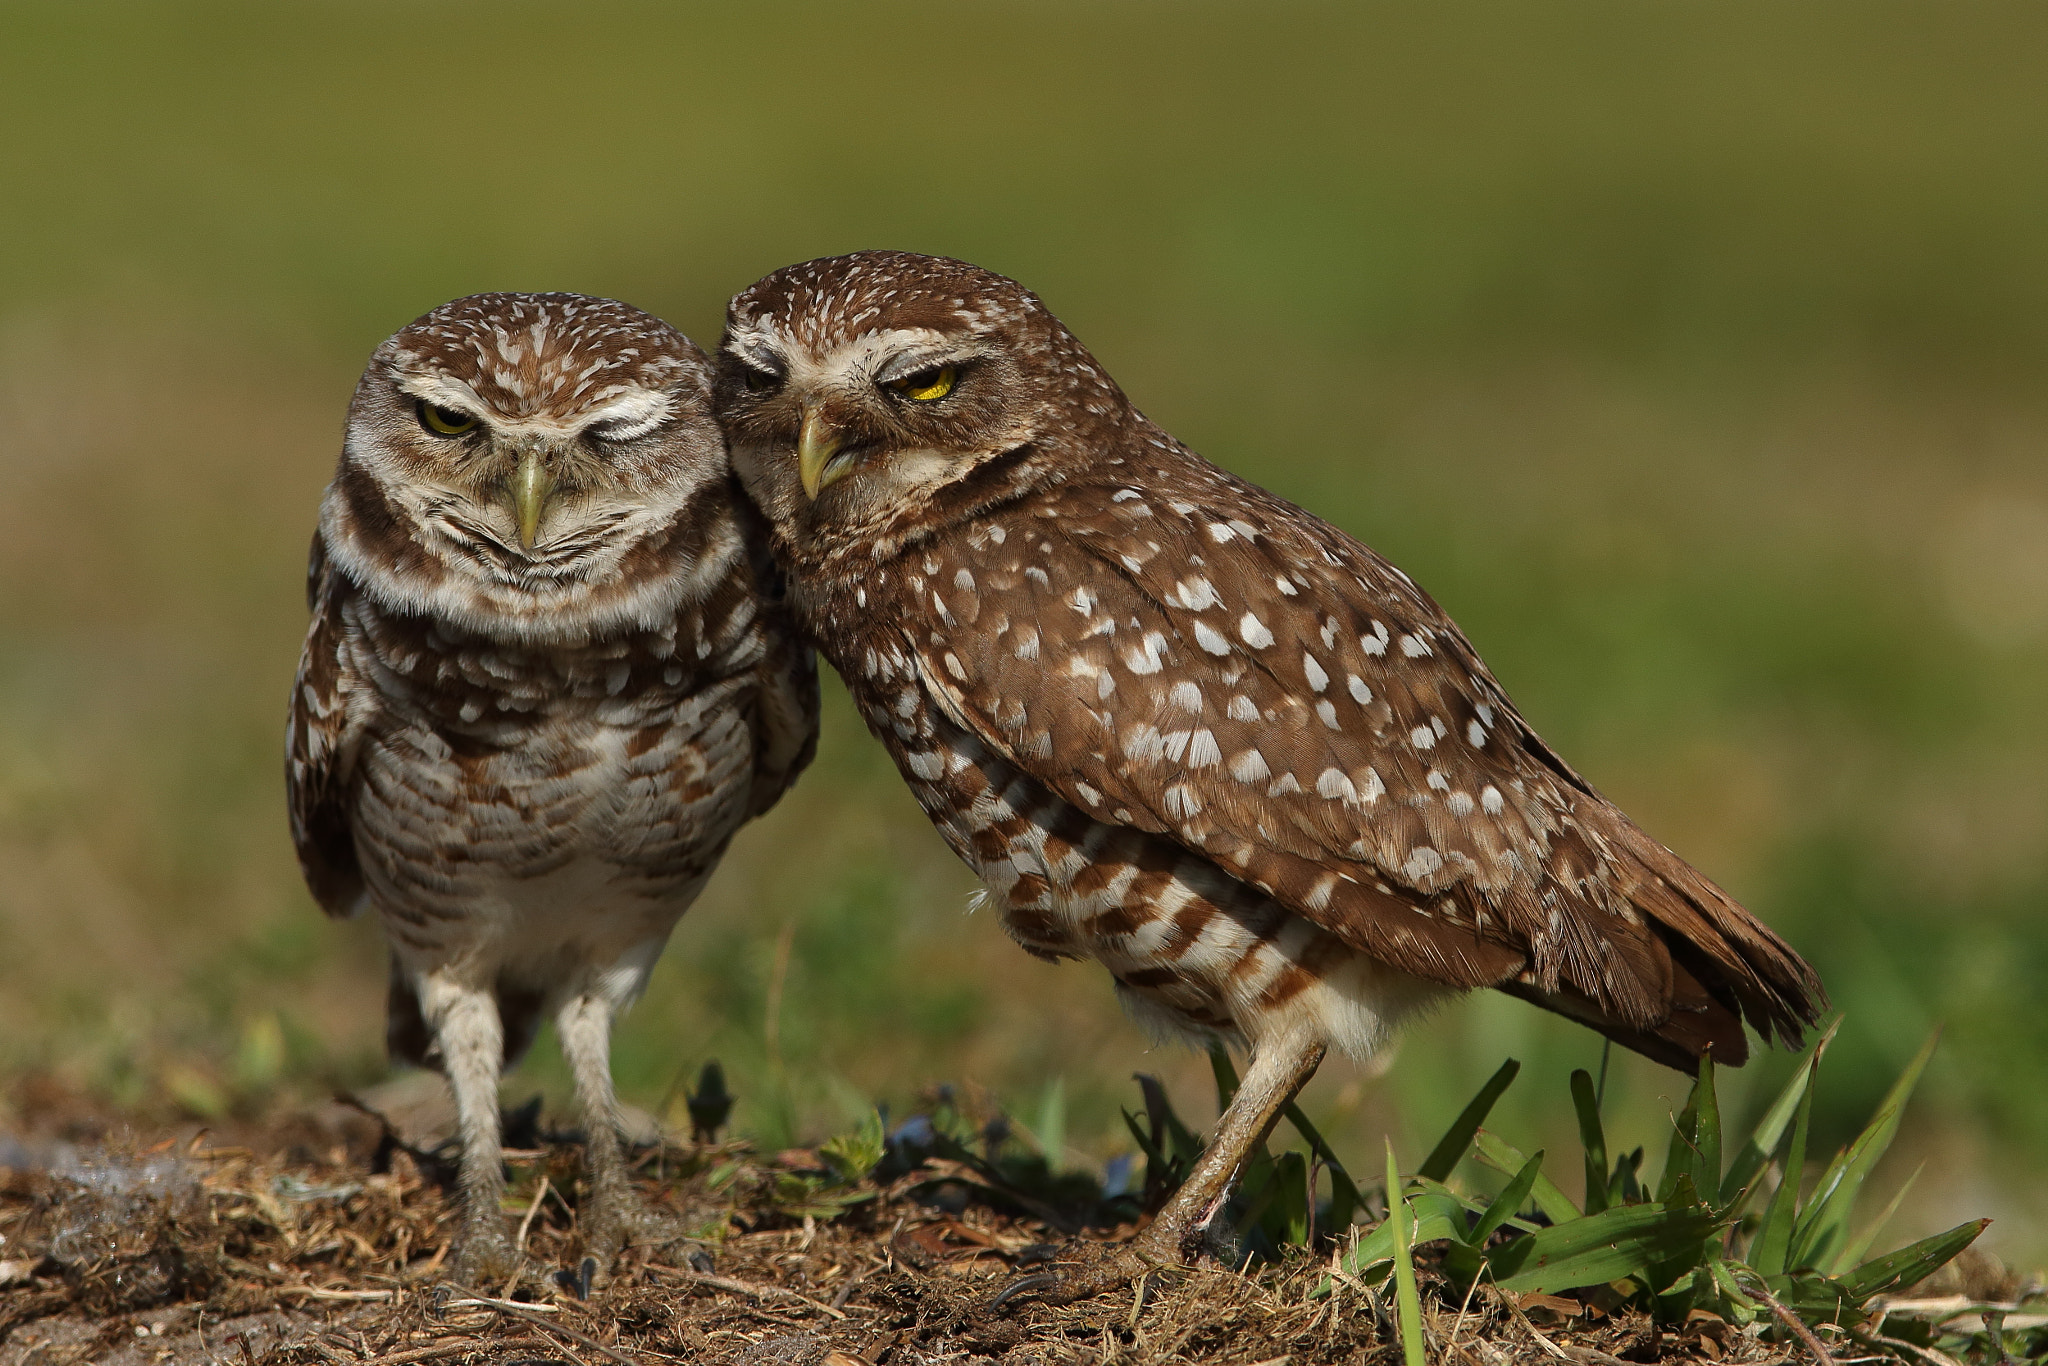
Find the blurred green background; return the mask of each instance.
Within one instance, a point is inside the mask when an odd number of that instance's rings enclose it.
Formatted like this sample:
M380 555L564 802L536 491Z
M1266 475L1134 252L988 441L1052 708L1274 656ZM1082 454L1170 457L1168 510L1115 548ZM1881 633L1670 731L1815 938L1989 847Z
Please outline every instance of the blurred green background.
M354 3L0 7L0 1074L46 1069L148 1112L257 1109L380 1077L382 963L375 925L325 922L299 886L281 812L280 720L302 628L303 552L359 365L379 339L444 298L485 289L568 289L629 298L712 344L726 295L785 262L872 245L963 255L1036 287L1154 418L1213 458L1311 507L1389 554L1455 613L1539 730L1655 834L1709 870L1812 957L1847 1016L1820 1099L1838 1142L1933 1026L1948 1028L1890 1177L1928 1163L1893 1239L1991 1213L1993 1250L2034 1265L2048 1247L2048 71L2048 10L2024 3L775 5ZM717 1055L741 1096L738 1124L769 1143L818 1137L872 1098L903 1112L931 1082L974 1083L1029 1119L1057 1083L1075 1163L1117 1152L1133 1069L1160 1072L1200 1117L1206 1064L1148 1043L1118 1016L1099 969L1036 963L965 907L969 887L832 686L818 766L770 818L745 831L617 1043L627 1098L659 1109L679 1073ZM1310 1107L1366 1166L1387 1132L1410 1161L1503 1055L1527 1063L1500 1127L1567 1152L1564 1074L1599 1057L1594 1036L1506 999L1473 999L1414 1032L1388 1066L1329 1065ZM1682 1085L1675 1074L1617 1059L1609 1131L1656 1144ZM1740 1110L1789 1070L1776 1055L1728 1079ZM545 1044L508 1089L566 1091Z

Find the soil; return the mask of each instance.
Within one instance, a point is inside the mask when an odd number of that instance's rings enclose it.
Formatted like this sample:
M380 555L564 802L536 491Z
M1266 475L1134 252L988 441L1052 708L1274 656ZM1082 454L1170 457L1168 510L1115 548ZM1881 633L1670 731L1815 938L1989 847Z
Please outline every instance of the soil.
M360 1363L756 1363L780 1366L889 1366L988 1359L1006 1363L1219 1362L1296 1366L1402 1360L1385 1292L1331 1272L1332 1256L1304 1251L1242 1272L1212 1265L1154 1278L1143 1288L1057 1308L1002 1288L1137 1232L1137 1224L1075 1232L1033 1215L958 1165L935 1160L878 1184L839 1185L816 1152L754 1153L744 1144L642 1143L636 1157L644 1198L698 1236L665 1247L629 1249L606 1285L577 1283L579 1150L572 1136L542 1133L530 1112L508 1122L509 1208L534 1271L517 1285L459 1286L444 1277L455 1212L445 1162L391 1118L339 1103L244 1126L142 1128L46 1084L19 1089L10 1136L0 1143L0 1366ZM1423 1311L1431 1358L1475 1363L1780 1362L1794 1350L1702 1317L1677 1330L1568 1297L1462 1293L1423 1267Z

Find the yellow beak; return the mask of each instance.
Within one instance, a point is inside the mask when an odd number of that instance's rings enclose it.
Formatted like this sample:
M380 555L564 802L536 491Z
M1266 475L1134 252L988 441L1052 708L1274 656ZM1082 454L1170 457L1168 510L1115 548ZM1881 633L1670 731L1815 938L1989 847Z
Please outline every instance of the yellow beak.
M523 549L530 550L534 548L545 503L554 490L556 480L544 469L541 452L529 448L523 455L510 483L510 493L519 528L520 543Z
M834 461L844 437L829 426L816 408L806 407L798 452L800 482L807 496L814 501L824 489L850 471L852 461Z

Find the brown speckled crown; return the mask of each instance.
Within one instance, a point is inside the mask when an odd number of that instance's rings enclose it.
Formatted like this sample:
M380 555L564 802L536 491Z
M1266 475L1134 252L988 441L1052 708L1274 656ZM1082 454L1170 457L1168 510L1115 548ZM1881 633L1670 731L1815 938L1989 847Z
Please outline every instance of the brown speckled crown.
M461 380L501 413L530 417L546 412L573 417L635 386L661 390L706 364L703 354L689 339L662 320L618 301L568 293L483 293L453 300L420 317L380 346L374 359L406 369L432 368Z

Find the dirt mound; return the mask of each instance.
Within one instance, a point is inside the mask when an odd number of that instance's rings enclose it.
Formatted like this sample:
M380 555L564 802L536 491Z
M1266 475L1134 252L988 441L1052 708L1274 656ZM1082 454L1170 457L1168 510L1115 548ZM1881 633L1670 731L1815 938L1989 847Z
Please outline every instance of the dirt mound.
M55 1108L0 1147L0 1364L127 1363L634 1363L673 1361L847 1366L949 1361L1322 1363L1400 1360L1386 1299L1303 1250L1242 1273L1212 1266L1157 1278L1143 1290L1055 1308L1003 1288L1134 1234L1142 1221L1079 1231L1028 1209L960 1163L921 1158L913 1169L848 1183L828 1152L755 1153L744 1144L643 1144L635 1163L644 1197L697 1234L691 1241L628 1251L607 1285L579 1282L579 1152L571 1136L541 1132L534 1111L512 1116L509 1209L533 1268L517 1285L455 1286L440 1277L456 1222L444 1161L377 1118L339 1106L236 1132L119 1133L115 1118ZM1779 1361L1784 1349L1703 1319L1679 1333L1559 1297L1458 1296L1424 1270L1425 1327L1438 1357L1495 1365L1523 1361Z

